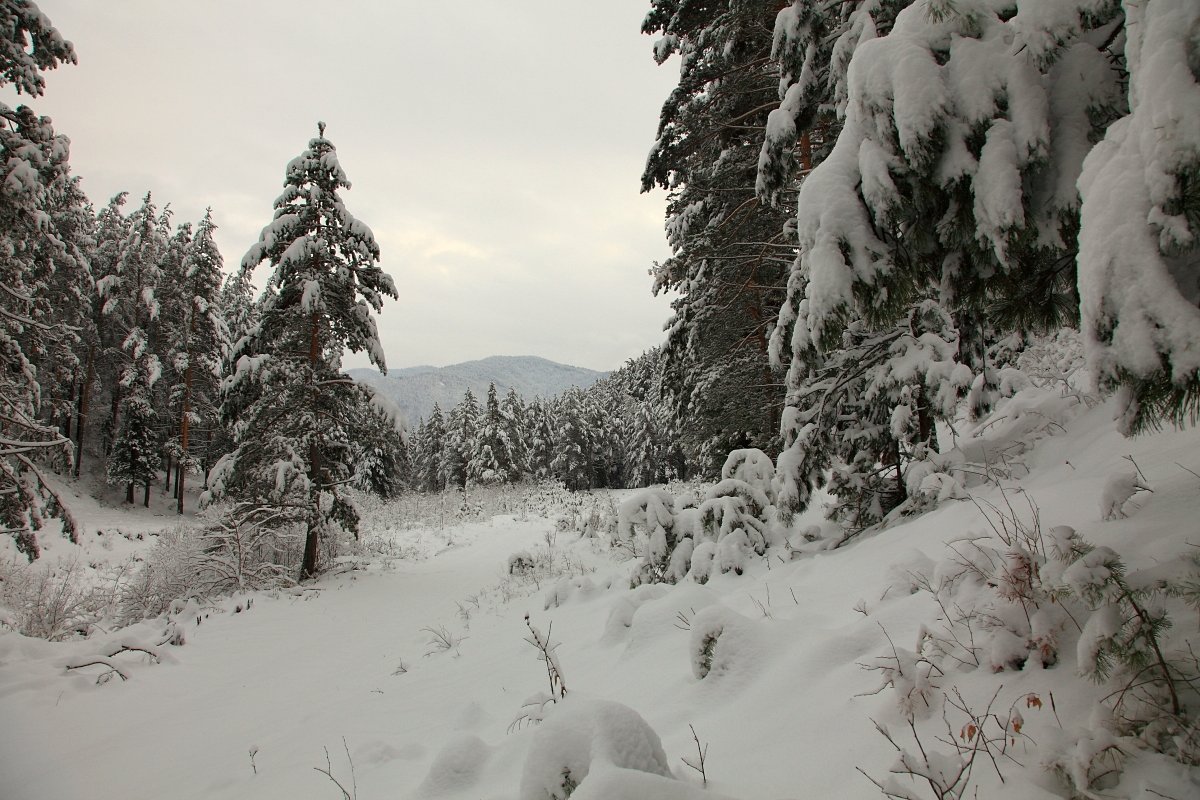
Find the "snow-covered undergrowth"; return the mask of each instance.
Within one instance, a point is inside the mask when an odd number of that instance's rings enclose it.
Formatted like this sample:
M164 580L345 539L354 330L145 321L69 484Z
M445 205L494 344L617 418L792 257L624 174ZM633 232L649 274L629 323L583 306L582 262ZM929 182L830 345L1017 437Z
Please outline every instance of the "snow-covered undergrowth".
M770 513L761 462L746 456L725 482L696 493L675 487L652 500L631 492L590 496L575 510L519 508L444 524L405 505L369 507L360 551L319 582L182 603L133 626L50 642L9 631L0 635L0 794L7 798L342 798L335 780L358 798L793 798L955 797L1194 797L1200 789L1195 721L1196 552L1200 543L1200 432L1190 429L1124 440L1114 430L1112 405L1090 405L1057 386L1025 386L977 426L958 426L955 450L944 454L936 508L848 538L812 514L783 527ZM52 541L48 556L101 574L153 549L146 540L91 532L82 547ZM549 676L543 650L530 645L526 614L552 651L560 685ZM687 539L693 552L672 562L672 547ZM528 715L535 697L540 724Z

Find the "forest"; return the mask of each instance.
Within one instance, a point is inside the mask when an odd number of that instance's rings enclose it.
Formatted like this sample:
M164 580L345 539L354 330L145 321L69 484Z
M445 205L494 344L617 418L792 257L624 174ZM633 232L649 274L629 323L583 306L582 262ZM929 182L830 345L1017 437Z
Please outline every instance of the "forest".
M84 654L110 626L167 630L164 641L133 640L65 667L99 666L133 686L117 655L138 651L157 663L222 602L248 612L250 596L309 600L357 569L370 576L404 552L456 558L446 508L464 542L486 541L475 526L498 525L514 537L500 587L458 607L463 622L546 590L544 612L602 594L614 609L606 621L566 609L654 669L664 660L633 623L687 632L692 682L758 676L751 652L776 665L803 657L804 613L826 615L830 586L801 603L794 586L833 581L845 553L841 583L875 580L853 607L867 626L847 638L885 656L838 650L827 667L864 666L899 710L869 733L897 765L853 769L868 796L964 798L1034 764L1054 779L1029 778L1027 797L1182 797L1200 785L1200 672L1193 646L1200 571L1195 524L1196 424L1200 416L1200 9L1193 0L649 0L643 27L659 64L678 71L641 176L641 191L663 190L669 258L650 266L654 292L672 299L663 341L591 386L544 399L491 390L413 421L342 366L355 353L387 372L377 321L399 294L371 228L342 199L350 183L323 121L282 172L282 189L249 251L230 267L213 239L221 209L180 222L165 198L125 193L95 201L71 167L69 138L36 110L49 69L78 69L75 49L31 0L0 0L0 84L24 102L0 107L0 352L1 666L6 635L66 642ZM532 728L519 797L711 797L697 730L684 781L654 746L623 751L647 723L594 697L571 705L554 641L523 616L551 692L523 705L515 729ZM81 593L71 614L46 612L51 577L32 579L44 556L103 536L80 494L96 483L120 489L119 524L158 540L100 595ZM417 794L464 797L492 769L482 739L443 750ZM1035 759L1020 715L1056 701L1033 677L1057 669L1051 686L1074 705ZM1070 516L1085 478L1099 487L1101 530ZM591 779L567 740L584 728L609 777ZM462 653L466 637L430 623L431 654ZM1021 686L1006 713L986 697L996 674ZM654 720L680 728L700 688ZM755 782L747 760L718 790L739 793ZM176 523L148 517L153 492L170 497ZM768 582L791 577L786 613L773 605ZM935 600L915 625L901 595ZM920 552L889 548L906 525ZM1081 709L1096 706L1105 722L1088 734ZM323 774L350 800L325 750ZM454 784L454 758L476 779ZM861 697L839 676L835 694ZM758 782L754 792L799 791ZM764 667L768 687L788 685Z

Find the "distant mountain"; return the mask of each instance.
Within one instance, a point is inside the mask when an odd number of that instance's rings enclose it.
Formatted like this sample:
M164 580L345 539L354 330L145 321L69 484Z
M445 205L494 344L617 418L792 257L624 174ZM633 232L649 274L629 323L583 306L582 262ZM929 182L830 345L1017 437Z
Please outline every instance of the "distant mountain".
M411 423L428 416L436 401L444 412L460 402L469 387L483 405L489 384L494 382L501 397L511 388L528 401L537 396L548 398L559 395L574 386L586 389L609 373L560 364L534 356L495 356L479 360L442 367L421 366L390 370L385 377L373 369L360 368L348 370L348 374L357 380L373 386L397 403Z

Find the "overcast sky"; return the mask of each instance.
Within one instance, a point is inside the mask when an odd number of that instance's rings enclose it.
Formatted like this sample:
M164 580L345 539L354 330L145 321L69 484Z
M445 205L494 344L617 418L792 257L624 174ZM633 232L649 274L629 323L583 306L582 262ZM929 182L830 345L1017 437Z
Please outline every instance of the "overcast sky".
M197 221L211 204L227 269L233 269L270 219L287 162L303 150L322 119L354 188L342 195L350 211L373 229L401 297L387 304L379 321L389 367L448 364L493 355L535 355L593 369L611 369L661 341L670 299L651 297L648 267L668 254L662 230L664 196L639 194L639 177L655 132L659 107L675 81L676 67L654 65L650 38L638 33L648 0L513 0L467 4L420 0L209 0L203 2L38 0L39 6L77 50L80 63L49 73L46 96L30 103L72 140L72 166L96 206L125 189L134 208L147 190L174 209L176 222ZM364 357L351 357L348 366L367 365Z

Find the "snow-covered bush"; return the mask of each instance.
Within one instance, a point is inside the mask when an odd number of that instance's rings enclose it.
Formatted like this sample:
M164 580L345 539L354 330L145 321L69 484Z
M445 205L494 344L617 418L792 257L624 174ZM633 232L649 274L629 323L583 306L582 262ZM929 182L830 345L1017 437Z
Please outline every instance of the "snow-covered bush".
M645 546L632 548L643 555L631 582L634 586L648 582L677 583L690 573L699 584L706 582L714 565L720 571L742 573L751 554L764 555L770 545L783 542L783 537L774 530L776 511L774 504L774 468L769 458L758 449L732 450L722 469L723 480L700 494L691 492L676 497L660 487L642 490L623 503L619 512L618 541L631 542L645 540Z
M631 580L632 586L666 580L671 567L671 555L676 545L674 497L662 488L648 488L637 492L620 505L618 512L618 541L632 543L645 539L643 548L634 547L635 553L640 549L643 554L642 560Z
M297 574L302 554L302 538L300 528L284 519L282 512L266 507L239 505L213 511L208 523L200 528L179 527L162 533L138 570L121 594L121 623L126 624L166 612L173 601L197 598L211 599L242 591L272 589L295 583L291 576Z
M751 657L752 621L724 605L713 605L700 610L691 621L689 639L689 651L693 675L700 680L714 673L719 674L733 669L740 660Z
M511 575L530 572L535 566L535 558L528 550L522 550L510 555L507 561L507 573Z
M702 538L718 542L726 536L739 529L743 530L757 553L762 556L768 545L768 533L772 506L766 494L756 487L742 481L730 478L723 480L708 491L705 501L700 505L699 512Z
M191 530L177 526L160 534L139 568L121 594L119 619L122 624L130 624L142 619L155 617L167 611L174 600L195 597L198 593L195 563L202 557L200 542Z
M1141 491L1151 491L1135 470L1123 470L1110 475L1106 481L1100 500L1101 516L1102 520L1112 520L1124 518L1128 515L1125 510L1126 504L1134 495Z
M733 479L744 483L762 493L768 504L775 504L775 468L770 458L760 450L751 448L731 451L722 468L721 476L723 480Z
M8 627L24 635L57 641L78 635L85 635L112 610L123 574L107 579L87 569L77 556L53 564L43 559L32 563L10 558L0 558L0 628Z
M1047 668L1058 662L1062 638L1067 634L1073 609L1062 604L1054 578L1074 556L1074 531L1064 526L1045 534L1037 527L1022 527L1020 535L1004 539L994 534L964 538L948 543L954 555L933 569L932 574L918 578L918 585L933 595L941 611L937 624L923 631L921 654L943 670L962 664L984 666L994 671L1023 668L1030 658Z
M673 779L659 737L638 713L629 707L611 701L573 697L558 704L534 734L524 766L518 797L522 800L565 800L578 789L583 793L590 774L612 768L636 771Z
M704 541L695 546L691 555L691 564L689 573L695 582L702 585L706 583L711 576L716 553L717 545L711 541Z
M1031 520L1022 521L1011 507L991 514L992 533L949 542L952 555L931 569L914 570L912 584L932 595L939 611L937 621L922 626L916 652L890 644L890 652L876 663L883 688L891 688L918 744L921 736L918 719L944 717L955 708L970 717L973 712L957 690L942 689L958 673L982 667L993 671L1058 668L1066 661L1071 671L1096 682L1094 730L1056 731L1040 761L1081 798L1116 781L1126 757L1140 749L1153 751L1189 765L1200 764L1200 691L1200 668L1188 637L1170 638L1172 603L1178 610L1200 597L1200 558L1192 554L1141 571L1128 572L1121 557L1111 548L1091 546L1070 526L1040 527L1036 505L1029 505ZM974 736L992 723L1012 734L1013 709L1006 715L992 715L990 704L985 714L973 716ZM953 742L957 753L943 754L948 764L969 765L976 751ZM910 761L903 771L923 778L922 761L881 730Z
M1193 651L1173 652L1168 641L1168 631L1172 624L1165 600L1172 595L1191 597L1200 581L1200 565L1194 555L1129 575L1121 557L1109 547L1092 547L1080 541L1080 555L1061 575L1064 592L1084 600L1092 611L1083 626L1077 646L1079 671L1097 681L1117 688L1109 697L1113 725L1118 733L1133 736L1156 751L1193 765L1200 765L1200 666Z

